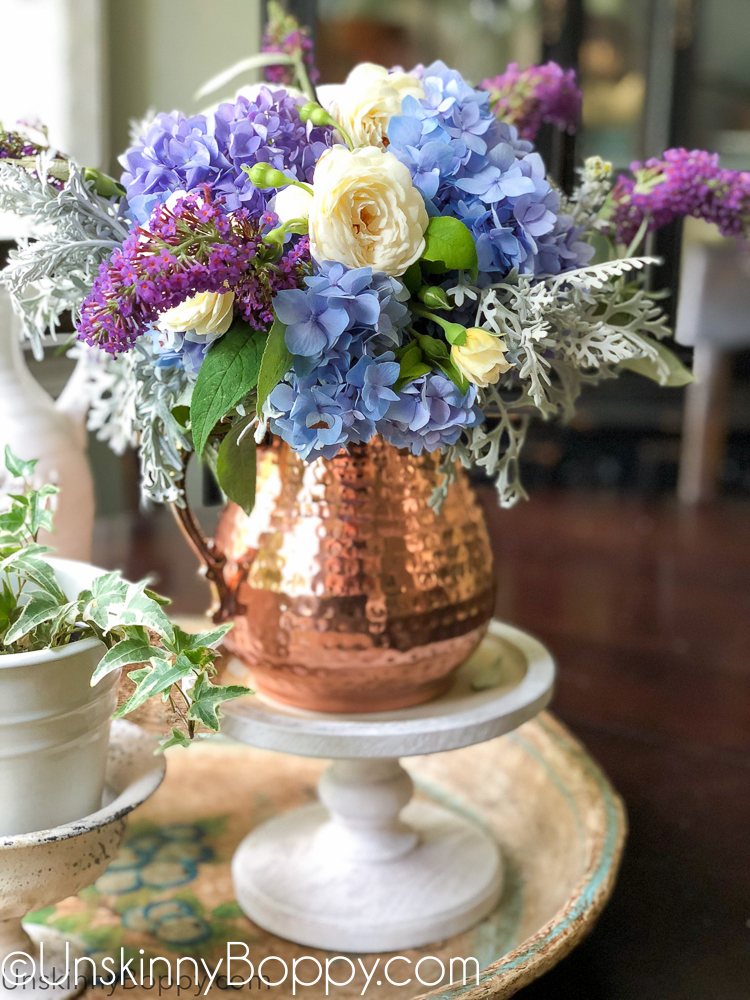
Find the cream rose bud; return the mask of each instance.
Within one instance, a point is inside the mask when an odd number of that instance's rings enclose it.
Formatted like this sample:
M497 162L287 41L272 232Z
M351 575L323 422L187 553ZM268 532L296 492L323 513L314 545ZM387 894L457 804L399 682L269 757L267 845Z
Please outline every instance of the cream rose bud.
M226 333L232 323L234 295L230 290L224 293L200 292L181 304L166 311L160 315L157 325L162 330L181 332L193 331L199 335L212 335L216 336Z
M421 83L418 79L402 71L390 71L382 66L371 63L361 63L351 71L344 85L338 89L334 100L328 110L350 136L355 146L371 145L382 147L390 118L400 113L402 100L408 95L421 99L426 95Z
M276 194L271 210L278 216L281 225L296 219L308 219L312 203L312 195L303 188L296 185L290 185Z
M337 98L334 116L348 133L356 145L371 145L383 147L390 118L400 113L403 99L409 94L420 100L426 95L419 79L401 71L390 72L384 67L369 63L363 63L353 69Z
M454 344L451 348L451 357L455 366L468 381L482 388L497 382L500 375L512 367L505 359L506 345L501 339L480 328L467 328L466 344L459 346Z
M400 276L423 254L425 244L424 235L429 221L422 196L413 185L409 169L391 153L372 147L362 147L351 151L343 145L337 145L324 153L316 165L313 181L313 198L309 216L310 253L317 262L337 261L350 268L368 267L391 276Z

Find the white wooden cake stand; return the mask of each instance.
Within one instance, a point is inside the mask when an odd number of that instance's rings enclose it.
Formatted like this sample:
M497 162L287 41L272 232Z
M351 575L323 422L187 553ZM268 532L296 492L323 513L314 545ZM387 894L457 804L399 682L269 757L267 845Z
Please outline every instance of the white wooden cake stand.
M484 742L513 730L543 709L551 699L555 670L551 655L536 639L508 625L492 622L489 633L475 654L459 669L452 691L428 704L392 712L335 716L294 709L255 695L226 705L223 733L252 746L310 757L335 758L319 782L319 802L276 817L256 828L243 840L234 857L232 868L236 898L247 916L264 929L300 944L335 951L380 952L418 947L466 930L493 911L501 896L503 876L499 846L487 830L474 821L433 802L412 799L413 783L398 758L433 753Z

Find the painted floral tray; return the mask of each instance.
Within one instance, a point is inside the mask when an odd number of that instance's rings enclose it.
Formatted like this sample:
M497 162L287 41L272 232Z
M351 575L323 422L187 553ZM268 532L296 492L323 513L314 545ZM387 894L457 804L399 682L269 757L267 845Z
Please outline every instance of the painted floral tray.
M622 803L594 761L560 723L545 712L513 733L482 745L407 761L421 794L446 802L488 825L502 843L507 883L497 912L470 932L403 955L414 964L393 964L391 979L413 979L407 989L373 976L364 995L383 1000L399 997L473 998L508 997L555 964L577 944L591 928L613 889L627 827ZM325 963L325 955L269 935L246 920L233 898L229 860L247 830L275 813L315 799L315 786L324 761L287 756L222 742L214 742L170 754L167 777L160 791L134 814L120 857L94 886L30 919L62 929L96 960L125 951L125 957L143 958L193 956L213 967L226 952L226 941L246 942L255 965L268 955L278 956L291 967L292 959L312 953ZM423 956L436 956L449 967L451 958L476 957L480 968L479 984L426 986L414 979L415 963ZM345 1000L362 995L366 977L360 971L349 986L331 987L329 995ZM318 986L297 988L297 994L312 998L326 995L322 980ZM420 967L423 981L439 976L439 965L429 961ZM155 994L137 987L115 990L138 1000ZM283 968L276 962L264 967L269 978L278 978ZM370 970L377 956L351 956ZM274 989L278 996L291 996L291 981ZM331 974L344 981L348 970L342 962ZM207 995L227 995L215 985ZM300 976L314 978L314 964ZM380 956L380 970L389 956Z

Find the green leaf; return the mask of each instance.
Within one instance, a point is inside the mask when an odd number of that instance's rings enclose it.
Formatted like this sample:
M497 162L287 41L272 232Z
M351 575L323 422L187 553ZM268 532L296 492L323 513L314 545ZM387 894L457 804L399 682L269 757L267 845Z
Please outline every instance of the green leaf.
M4 640L6 645L10 645L20 639L39 625L56 617L60 608L60 603L50 594L42 591L32 594L26 605L22 608L20 616L9 630Z
M173 728L170 736L164 738L159 744L158 752L161 753L170 747L175 746L190 747L192 741L187 735L177 728Z
M194 664L183 655L179 655L172 664L168 661L161 661L150 667L130 672L130 679L136 682L136 689L127 701L117 709L114 718L120 718L139 707L154 695L169 691L173 684L178 683L193 672Z
M2 580L2 590L0 590L0 643L3 643L3 634L10 624L10 620L11 613L17 608L17 601L15 595L9 586L6 580Z
M26 520L26 508L15 501L10 510L0 515L0 532L6 532L10 534L17 534L23 527Z
M421 269L419 263L415 261L407 270L402 277L402 281L407 289L412 295L416 295L422 283Z
M208 728L215 732L219 732L221 715L218 707L224 702L241 697L251 693L248 688L237 685L221 686L212 684L205 674L201 674L198 678L194 687L188 693L194 700L187 715L189 719L202 723Z
M436 338L431 337L425 334L416 333L416 339L425 357L432 361L449 360L449 351L445 342Z
M49 564L37 557L35 553L39 551L45 552L49 550L41 546L30 545L5 558L0 565L0 570L9 570L35 584L39 589L44 591L56 598L60 604L66 601L66 597L56 580L54 573Z
M651 379L662 386L671 387L681 387L694 381L694 377L673 352L657 340L640 334L640 338L658 353L658 360L651 357L643 357L625 360L621 362L619 367L624 368Z
M198 633L187 633L177 625L174 625L174 641L172 648L174 652L194 651L204 647L211 647L220 641L232 627L232 623L226 623L206 632Z
M7 470L13 476L17 478L26 478L32 475L39 459L27 461L21 459L13 453L9 445L5 445L5 466Z
M182 404L174 406L170 412L175 421L184 429L187 427L190 415L190 410L189 406Z
M235 421L230 431L223 439L219 449L216 470L217 478L221 488L230 500L242 507L246 514L250 514L254 506L256 487L256 448L252 429L250 425L252 418L248 416Z
M161 606L167 606L172 603L170 598L165 597L146 587L144 587L144 594Z
M158 660L169 660L168 653L159 647L152 646L144 629L138 629L138 634L126 638L117 643L104 654L92 676L91 683L92 687L103 677L113 671L136 664L145 663L153 663Z
M464 395L468 391L469 383L467 379L462 375L451 361L436 360L435 363L442 373L454 383Z
M437 266L428 268L432 270L473 270L477 265L477 255L475 242L470 231L459 219L446 216L438 216L430 219L425 236L425 249L421 260Z
M267 398L286 373L292 366L293 356L286 345L285 338L286 327L276 318L269 332L262 358L257 384L257 402L256 411L258 416L262 416L262 408Z
M190 413L193 441L196 452L202 454L209 436L217 423L257 384L266 337L262 332L253 330L243 320L235 320L226 334L213 345L206 355L196 381L190 406Z
M405 385L424 374L428 373L432 370L431 365L426 363L419 345L416 341L411 341L400 355L400 375L394 387L395 392L400 391Z

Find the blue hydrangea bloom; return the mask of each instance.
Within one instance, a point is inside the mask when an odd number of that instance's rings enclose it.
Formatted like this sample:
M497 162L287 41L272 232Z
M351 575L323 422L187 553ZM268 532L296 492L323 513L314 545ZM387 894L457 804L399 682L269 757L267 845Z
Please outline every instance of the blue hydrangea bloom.
M410 315L402 300L409 296L400 281L380 273L373 273L371 268L348 269L340 263L324 261L315 274L305 279L305 289L281 290L274 299L274 311L286 328L286 345L294 357L294 369L297 375L305 376L316 368L331 363L337 354L336 363L340 365L365 353L372 355L400 345L403 327L410 321Z
M519 139L515 127L497 121L489 106L489 93L473 89L458 73L439 61L424 69L425 98L420 100L408 95L402 103L401 115L391 118L388 130L389 148L410 170L415 185L424 194L430 213L456 216L468 226L476 239L480 270L495 280L515 268L523 274L552 274L588 263L593 250L579 240L581 230L572 231L572 222L559 224L560 197L547 181L543 162L529 142Z
M390 348L401 345L403 328L409 321L409 313L402 300L408 295L400 281L367 268L348 269L339 263L325 262L305 282L305 288L280 291L274 300L275 313L286 326L286 344L294 358L293 369L269 397L267 408L271 428L305 458L330 457L346 444L366 441L376 433L376 424L399 398L392 388L398 378L400 367Z
M252 101L241 95L235 102L222 104L214 114L185 117L182 113L160 114L142 139L121 156L120 162L124 169L121 177L132 216L141 224L147 221L154 206L163 201L175 190L192 190L204 184L211 185L214 197L222 196L229 211L242 207L262 213L274 192L263 192L254 187L241 168L262 159L299 180L311 181L315 163L325 149L332 145L332 129L301 122L298 109L299 101L284 91L263 87Z
M311 460L321 456L331 458L345 445L368 441L376 432L376 423L398 396L391 388L399 376L399 365L390 351L378 357L363 356L347 372L335 363L326 364L303 378L291 374L291 384L282 381L270 394L266 407L271 430L282 437L303 459Z
M180 367L184 369L189 376L196 378L207 352L213 343L221 335L217 334L200 335L191 331L185 332L165 331L153 327L150 333L154 355L154 366L164 368Z
M464 395L452 381L439 374L428 373L404 387L399 394L399 398L390 405L383 420L378 423L377 429L384 439L399 448L408 448L416 455L441 449L456 442L464 429L474 427L484 419L480 408L476 405L477 393L473 384Z

